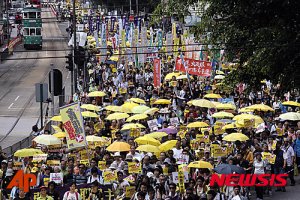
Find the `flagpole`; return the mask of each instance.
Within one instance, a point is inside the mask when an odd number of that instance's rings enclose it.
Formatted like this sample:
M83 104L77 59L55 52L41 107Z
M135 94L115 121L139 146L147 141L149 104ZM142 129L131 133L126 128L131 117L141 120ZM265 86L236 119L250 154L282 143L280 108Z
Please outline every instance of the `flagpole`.
M185 69L188 81L188 83L191 94L193 94L191 87L190 80L188 72L187 67L185 64L182 51L181 50L180 48L180 56L181 62L183 65Z

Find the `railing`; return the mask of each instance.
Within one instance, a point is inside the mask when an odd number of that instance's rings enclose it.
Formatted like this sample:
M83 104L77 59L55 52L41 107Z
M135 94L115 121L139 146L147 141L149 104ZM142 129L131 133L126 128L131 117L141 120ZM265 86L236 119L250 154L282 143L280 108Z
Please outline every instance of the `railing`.
M30 147L32 144L32 140L33 138L31 134L29 134L31 135L22 140L4 149L3 150L4 153L9 157L11 157L17 150Z

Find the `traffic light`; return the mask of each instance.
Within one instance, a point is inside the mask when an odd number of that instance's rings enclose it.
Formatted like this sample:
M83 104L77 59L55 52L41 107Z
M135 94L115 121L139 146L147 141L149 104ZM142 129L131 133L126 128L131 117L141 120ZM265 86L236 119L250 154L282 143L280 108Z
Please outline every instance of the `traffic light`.
M74 62L77 66L78 64L78 68L82 67L84 65L85 59L85 51L84 49L79 47L79 49L74 51L76 52L75 53Z
M69 52L68 56L64 56L67 58L66 65L67 63L66 67L69 71L73 71L73 63L72 54L70 53Z

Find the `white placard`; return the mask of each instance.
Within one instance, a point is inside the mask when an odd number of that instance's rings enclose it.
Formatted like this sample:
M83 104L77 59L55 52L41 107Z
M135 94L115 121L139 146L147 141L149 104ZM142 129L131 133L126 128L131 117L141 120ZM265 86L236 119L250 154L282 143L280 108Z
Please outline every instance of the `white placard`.
M178 182L179 184L178 177L178 172L172 172L172 179L173 183L177 184ZM184 172L184 183L188 183L189 181L188 172Z
M63 182L63 173L50 173L50 181L54 181L56 184L62 184Z
M155 119L153 120L151 120L147 121L148 126L151 130L152 131L156 128L158 128L157 120Z

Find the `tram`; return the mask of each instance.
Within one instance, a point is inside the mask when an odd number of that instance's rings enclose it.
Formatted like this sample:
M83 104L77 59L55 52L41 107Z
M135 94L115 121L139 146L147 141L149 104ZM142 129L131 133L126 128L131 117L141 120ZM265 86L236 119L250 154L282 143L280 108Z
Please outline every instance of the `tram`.
M36 6L30 5L32 6L26 7L23 10L23 30L24 48L27 49L42 49L42 25L41 12L41 8Z

